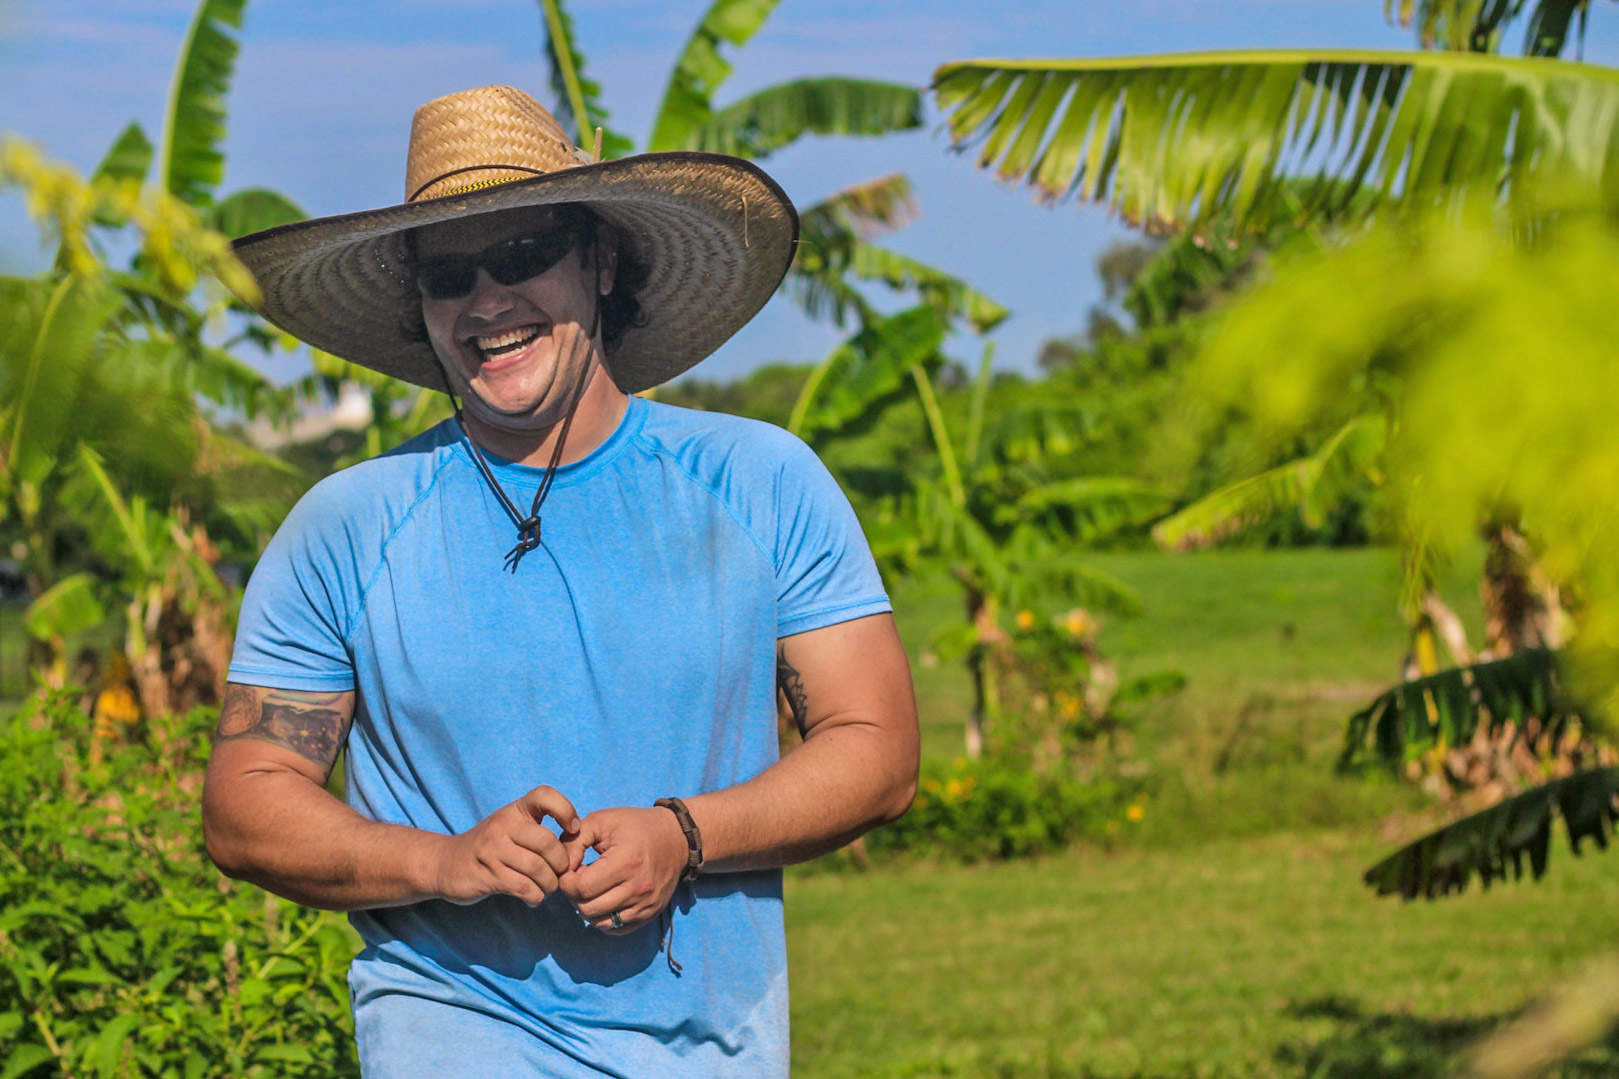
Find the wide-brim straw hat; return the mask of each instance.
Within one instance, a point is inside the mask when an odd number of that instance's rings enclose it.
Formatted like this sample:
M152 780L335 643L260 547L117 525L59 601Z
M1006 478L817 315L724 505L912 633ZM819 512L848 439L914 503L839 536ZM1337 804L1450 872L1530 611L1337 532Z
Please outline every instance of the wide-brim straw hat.
M576 148L551 114L530 96L509 86L491 86L441 97L416 110L407 160L405 204L295 223L242 237L234 251L258 282L262 298L256 307L270 322L318 349L417 385L443 390L446 384L431 346L410 332L420 321L421 300L410 269L406 233L421 226L514 208L581 202L618 229L628 255L648 267L648 281L637 293L641 316L607 352L608 368L623 391L637 392L671 379L708 356L754 315L776 290L794 255L798 216L783 190L755 164L729 156L697 152L648 153L600 163Z

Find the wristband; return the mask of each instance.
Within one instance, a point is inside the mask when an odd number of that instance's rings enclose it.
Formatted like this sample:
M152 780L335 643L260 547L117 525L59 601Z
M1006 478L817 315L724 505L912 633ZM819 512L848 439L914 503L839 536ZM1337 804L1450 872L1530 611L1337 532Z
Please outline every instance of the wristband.
M689 849L687 864L680 878L681 882L692 880L697 874L703 863L703 852L701 834L684 802L678 798L658 798L653 806L668 809L674 814L687 841Z

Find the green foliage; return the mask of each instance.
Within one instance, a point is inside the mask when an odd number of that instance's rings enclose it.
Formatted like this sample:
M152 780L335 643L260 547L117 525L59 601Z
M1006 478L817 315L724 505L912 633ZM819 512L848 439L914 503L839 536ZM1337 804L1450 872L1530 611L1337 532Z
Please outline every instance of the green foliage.
M1297 218L1348 214L1394 199L1404 207L1455 206L1471 196L1533 206L1548 189L1587 203L1619 203L1619 171L1610 164L1619 152L1619 71L1576 64L1475 54L1419 54L1322 50L1213 53L1103 60L975 61L944 65L935 75L935 89L957 145L980 139L979 163L1005 180L1025 179L1046 198L1105 201L1132 222L1201 228L1228 217L1238 231L1266 225L1281 205L1297 199Z
M211 208L206 219L209 227L231 238L236 238L255 232L304 219L307 215L298 205L280 193L261 188L251 188L233 193Z
M1482 727L1492 735L1510 722L1522 729L1529 720L1539 721L1537 735L1556 743L1570 724L1578 722L1580 710L1564 691L1556 652L1533 648L1499 660L1448 670L1397 684L1350 718L1340 768L1351 767L1368 754L1395 768L1436 747L1465 745Z
M917 212L908 178L898 172L847 187L832 196L803 210L800 217L800 240L792 269L782 288L813 318L828 317L842 327L852 312L866 329L881 318L850 279L880 283L897 292L912 291L949 319L962 318L977 332L984 334L1004 320L1010 312L996 302L966 285L962 280L919 261L872 244L873 237L904 226Z
M935 307L920 305L868 326L829 354L808 378L788 422L788 429L812 441L820 434L840 431L864 420L905 391L912 367L936 364L946 325Z
M1530 9L1523 50L1528 55L1552 57L1560 56L1571 36L1583 45L1591 0L1532 0L1532 5L1525 0L1385 0L1385 18L1396 18L1403 27L1415 25L1422 47L1481 52L1499 50L1505 29Z
M647 147L649 151L683 150L691 133L708 121L713 114L712 96L733 71L720 52L721 42L739 47L752 39L780 0L714 0L680 55L662 99Z
M585 76L585 57L579 49L571 18L560 0L540 0L547 28L546 53L556 105L555 116L563 129L576 133L577 145L587 149L592 147L596 127L603 130L602 159L607 160L625 156L634 150L632 140L610 127L609 114L600 102L601 85Z
M192 206L207 207L224 174L224 158L220 148L226 134L224 101L232 76L239 45L229 31L240 29L247 0L201 0L194 14L171 84L161 148L157 160L159 181L167 192Z
M925 762L920 780L919 792L909 812L899 820L868 835L867 843L872 852L903 851L967 860L1023 857L1056 850L1083 838L1102 839L1125 818L1133 792L1114 778L1078 778L1064 775L1035 773L1022 761L988 758L979 761Z
M1328 514L1347 497L1364 487L1368 477L1377 478L1387 438L1387 422L1379 413L1354 417L1312 454L1211 492L1153 525L1154 540L1168 549L1185 550L1207 546L1259 525L1271 523L1286 510L1297 510L1306 528L1318 529L1326 525Z
M6 1075L145 1076L185 1079L212 1075L295 1077L355 1076L345 971L356 944L337 915L305 909L222 879L206 859L197 825L201 772L207 753L209 716L200 713L146 730L148 742L129 745L97 765L88 753L90 718L58 701L37 724L15 717L5 728L4 768L0 768L0 1055Z
M877 135L918 128L923 123L922 93L916 88L898 84L840 77L825 77L798 80L769 87L722 108L690 130L681 149L705 151L759 159L807 135Z
M29 606L24 617L24 624L29 636L39 640L63 639L82 632L104 621L107 615L95 595L95 578L87 573L76 573L61 579L41 593Z
M1420 895L1431 899L1462 891L1475 873L1486 890L1495 879L1522 879L1524 857L1528 858L1533 879L1539 880L1547 869L1554 813L1562 815L1572 853L1578 855L1582 841L1591 839L1605 851L1619 815L1619 768L1608 767L1579 772L1537 787L1456 822L1411 843L1366 871L1364 881L1380 895L1399 894L1408 901Z

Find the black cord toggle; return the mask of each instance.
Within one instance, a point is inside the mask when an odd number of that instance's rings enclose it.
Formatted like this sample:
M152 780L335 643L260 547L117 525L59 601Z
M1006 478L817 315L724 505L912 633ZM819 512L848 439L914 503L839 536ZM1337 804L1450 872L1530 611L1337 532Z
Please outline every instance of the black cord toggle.
M541 519L536 513L517 523L518 539L516 546L505 555L505 568L514 573L523 555L537 548L541 541Z

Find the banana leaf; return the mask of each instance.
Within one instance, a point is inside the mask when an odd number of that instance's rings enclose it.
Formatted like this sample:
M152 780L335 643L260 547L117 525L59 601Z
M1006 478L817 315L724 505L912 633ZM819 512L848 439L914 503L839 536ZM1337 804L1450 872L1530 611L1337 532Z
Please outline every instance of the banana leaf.
M1519 211L1532 212L1548 203L1619 206L1619 70L1580 64L1479 54L1293 50L1220 52L1096 60L972 61L944 65L935 73L935 91L958 149L976 145L978 162L1005 180L1024 180L1050 202L1072 197L1109 204L1130 222L1198 230L1228 216L1238 231L1263 227L1275 218L1278 204L1296 196L1298 221L1320 214L1348 219L1380 206L1426 207L1505 199Z
M740 46L751 40L775 8L779 0L714 0L683 50L664 93L647 148L651 151L684 149L691 132L707 123L713 114L713 95L733 71L720 52L721 43Z
M1287 510L1297 510L1307 527L1319 527L1340 499L1374 478L1387 442L1387 423L1379 413L1357 416L1332 435L1317 452L1216 490L1159 522L1153 529L1153 538L1163 548L1181 551L1209 546L1254 526L1273 520Z
M1529 55L1552 57L1560 56L1572 35L1579 46L1583 48L1591 0L1512 0L1385 0L1385 17L1416 29L1422 47L1482 52L1499 50L1505 30L1528 10L1529 18L1524 39L1524 52Z
M1578 772L1535 788L1440 829L1404 847L1366 871L1363 880L1380 895L1398 894L1408 900L1421 896L1431 899L1462 891L1475 874L1486 889L1496 880L1522 880L1526 857L1532 878L1539 881L1547 869L1554 814L1562 817L1572 851L1578 856L1583 841L1589 839L1605 851L1619 813L1619 768L1606 767Z
M877 135L918 128L923 122L922 92L917 88L895 83L839 77L825 77L800 80L769 87L710 114L707 119L688 130L682 149L707 151L760 159L808 134L825 135Z
M202 0L194 13L171 84L158 163L158 178L169 193L200 209L209 206L225 172L222 144L226 134L226 101L239 45L230 31L240 30L247 0Z
M1347 769L1369 754L1394 768L1403 764L1412 754L1439 744L1458 746L1467 743L1482 726L1493 733L1509 722L1518 724L1520 735L1525 719L1537 718L1548 736L1554 739L1580 714L1578 705L1564 690L1556 651L1547 649L1527 649L1502 659L1449 670L1396 685L1350 718L1339 768Z
M586 59L579 49L571 18L561 0L540 0L546 24L546 54L556 105L554 116L565 130L577 133L577 144L586 150L593 146L595 128L603 129L602 158L606 160L624 156L634 151L631 139L611 127L609 113L600 103L601 85L584 74ZM584 116L576 116L581 109Z

